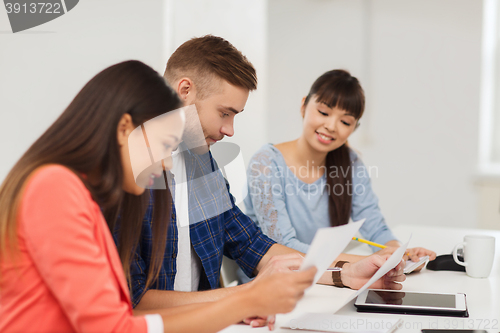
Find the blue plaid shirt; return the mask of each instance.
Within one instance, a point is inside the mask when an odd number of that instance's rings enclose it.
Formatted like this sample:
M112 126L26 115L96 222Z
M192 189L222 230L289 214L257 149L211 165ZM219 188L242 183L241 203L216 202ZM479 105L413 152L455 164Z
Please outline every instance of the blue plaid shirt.
M201 261L203 269L200 279L199 290L216 289L219 285L220 271L223 255L235 260L239 266L249 277L253 277L253 272L259 262L268 250L275 242L263 234L256 224L248 217L241 212L234 202L234 198L229 194L229 185L222 175L210 153L203 155L197 155L189 151L183 152L185 161L188 184L189 215L190 221L202 221L197 223L190 223L190 238L195 251ZM143 219L141 238L139 246L131 266L132 291L131 291L132 303L134 307L139 303L144 293L147 274L151 258L152 242L152 231L151 227L152 213L152 200ZM178 238L175 207L172 202L172 211L163 263L158 279L151 289L166 290L173 290L176 271L177 244ZM221 208L224 212L216 216L207 218L206 213ZM220 207L222 201L214 199L226 195L228 199L226 207ZM194 179L202 180L197 182L189 182ZM210 187L205 183L210 182Z

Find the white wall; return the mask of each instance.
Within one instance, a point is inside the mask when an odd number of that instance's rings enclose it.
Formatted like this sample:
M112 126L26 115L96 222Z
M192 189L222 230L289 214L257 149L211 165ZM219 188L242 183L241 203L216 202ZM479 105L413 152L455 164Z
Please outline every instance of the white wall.
M13 165L25 151L61 113L87 81L101 70L110 65L127 59L138 59L161 71L165 61L162 56L163 24L163 1L152 0L140 1L126 0L86 0L79 2L74 9L57 19L27 31L12 34L4 6L0 6L0 112L3 125L0 134L0 180L4 178Z
M382 0L371 3L371 14L370 87L373 100L371 104L370 142L361 147L364 152L366 161L379 167L380 177L374 181L385 215L391 224L397 223L436 224L461 227L475 227L477 223L477 195L474 183L477 162L481 56L482 2L469 0L409 1Z
M258 90L251 93L247 104L243 113L239 114L235 119L234 127L235 133L233 137L224 139L224 141L235 143L239 145L245 162L248 163L251 156L260 146L266 142L267 112L266 100L267 86L267 6L267 0L218 0L214 1L196 0L187 1L179 0L168 0L166 29L168 33L169 44L166 51L168 58L178 46L191 38L210 34L220 36L228 40L250 60L256 69L258 78Z

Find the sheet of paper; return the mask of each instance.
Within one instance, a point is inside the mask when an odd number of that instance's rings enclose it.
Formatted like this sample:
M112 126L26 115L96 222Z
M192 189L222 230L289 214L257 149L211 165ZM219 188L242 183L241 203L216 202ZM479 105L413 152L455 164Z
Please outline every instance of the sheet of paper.
M324 313L304 313L288 321L283 327L298 330L302 330L328 332L332 332L355 333L360 332L383 333L394 332L402 324L402 320L398 319L389 319L385 317L383 319L376 317L368 317L335 315Z
M422 256L418 262L410 261L412 260L407 260L406 263L404 270L404 274L408 274L412 272L423 264L427 263L429 260L429 256L424 256L423 258Z
M411 234L409 240L403 245L396 250L394 252L387 260L377 271L372 277L363 287L358 290L346 300L342 306L344 306L355 298L361 293L392 269L398 265L402 259L408 245L411 239Z
M355 234L366 220L362 218L362 220L335 227L323 228L318 229L304 260L299 270L304 270L314 266L317 268L317 272L314 278L313 284L316 283L325 271L342 252Z

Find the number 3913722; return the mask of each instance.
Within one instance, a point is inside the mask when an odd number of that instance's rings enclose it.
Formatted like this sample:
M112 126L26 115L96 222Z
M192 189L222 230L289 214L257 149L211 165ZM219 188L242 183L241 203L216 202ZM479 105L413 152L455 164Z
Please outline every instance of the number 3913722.
M22 3L24 4L13 2L6 2L5 5L8 14L14 13L17 14L21 13L24 14L62 14L62 9L60 3L46 3L42 2L34 3Z

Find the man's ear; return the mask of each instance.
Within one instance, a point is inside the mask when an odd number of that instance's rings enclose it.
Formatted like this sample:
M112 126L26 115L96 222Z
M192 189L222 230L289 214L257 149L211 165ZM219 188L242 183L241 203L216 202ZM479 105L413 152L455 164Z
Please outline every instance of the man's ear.
M133 131L134 127L134 125L131 117L129 113L125 113L121 118L118 124L117 129L117 137L118 143L120 147L126 144L128 139L129 134Z
M185 105L189 105L192 104L195 99L196 95L196 90L195 86L193 82L190 78L184 77L179 80L177 84L176 90L180 98L184 103Z
M306 97L303 97L301 101L301 105L300 112L303 119L305 116L305 110L306 106L305 103Z

